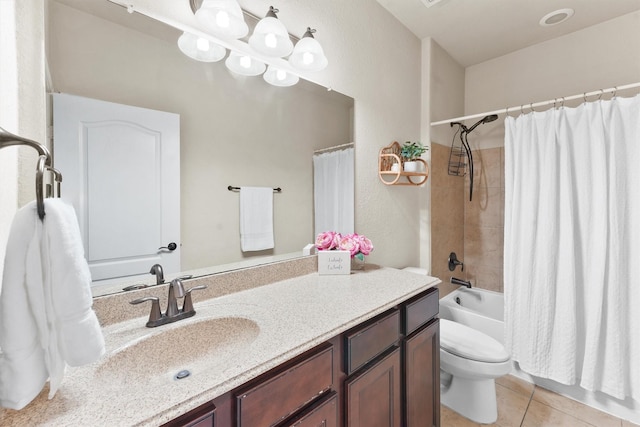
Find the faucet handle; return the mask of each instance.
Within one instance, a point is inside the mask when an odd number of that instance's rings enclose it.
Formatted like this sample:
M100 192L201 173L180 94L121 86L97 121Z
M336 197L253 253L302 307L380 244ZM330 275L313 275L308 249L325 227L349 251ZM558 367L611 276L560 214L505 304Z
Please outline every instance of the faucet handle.
M205 285L198 285L200 286L196 286L189 289L185 292L184 304L183 305L182 312L188 312L192 311L195 313L193 306L191 294L192 291L205 289L208 287Z
M148 325L161 319L162 316L159 304L159 297L149 296L130 301L130 304L139 304L148 301L152 301L152 306L147 325Z

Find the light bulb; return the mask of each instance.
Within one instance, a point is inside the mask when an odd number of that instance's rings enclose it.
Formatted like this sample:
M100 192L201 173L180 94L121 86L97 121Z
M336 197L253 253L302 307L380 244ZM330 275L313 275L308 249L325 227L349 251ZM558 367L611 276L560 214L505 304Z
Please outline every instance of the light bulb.
M209 41L201 37L199 37L196 42L196 47L199 51L203 51L204 52L208 51L210 47L209 45Z
M276 35L272 33L268 33L265 37L264 42L267 47L271 48L275 48L277 45L277 40Z
M314 61L314 57L312 53L306 52L304 52L302 58L303 64L307 65L311 65Z
M216 24L221 28L225 28L223 29L229 28L230 24L230 17L227 11L223 10L220 10L216 15Z
M277 70L276 74L276 78L280 81L284 81L287 76L287 75L286 71L282 70Z
M239 61L240 65L244 68L249 69L251 66L251 58L248 56L242 56Z

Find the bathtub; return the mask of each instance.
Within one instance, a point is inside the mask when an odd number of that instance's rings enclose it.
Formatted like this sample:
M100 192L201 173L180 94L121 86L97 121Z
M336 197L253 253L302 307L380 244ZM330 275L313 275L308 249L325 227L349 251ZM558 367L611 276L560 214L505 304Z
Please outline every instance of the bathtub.
M440 314L440 318L446 319L461 323L486 334L504 344L504 297L502 293L476 288L460 288L441 298L439 302Z

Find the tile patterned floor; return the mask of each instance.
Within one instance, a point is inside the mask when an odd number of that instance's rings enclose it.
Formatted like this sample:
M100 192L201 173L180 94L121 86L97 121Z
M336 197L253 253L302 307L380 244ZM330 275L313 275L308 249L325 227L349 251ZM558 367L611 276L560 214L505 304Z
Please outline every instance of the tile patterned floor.
M633 427L637 425L602 412L565 397L549 391L509 375L496 380L496 387L498 406L498 421L490 426L503 427ZM441 405L441 427L471 427L482 426L461 416Z

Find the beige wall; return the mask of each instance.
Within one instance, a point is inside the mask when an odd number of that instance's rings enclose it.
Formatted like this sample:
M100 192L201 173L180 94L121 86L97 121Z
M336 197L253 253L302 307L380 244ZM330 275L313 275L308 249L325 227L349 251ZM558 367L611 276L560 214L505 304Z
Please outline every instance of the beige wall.
M601 24L488 61L467 68L465 75L465 114L479 113L521 104L542 101L640 81L640 12L635 12ZM464 241L464 258L467 277L475 286L498 291L503 291L504 156L503 149L504 133L502 116L498 121L480 127L469 136L469 140L474 148L474 163L476 170L473 201L468 203L468 182L465 190L464 213L465 226ZM583 100L577 100L566 105L575 105Z
M430 132L431 150L431 176L430 180L431 192L431 255L432 259L431 274L442 279L444 283L439 286L441 297L456 287L447 283L451 276L465 278L459 268L454 272L449 272L447 260L450 252L455 252L462 259L464 255L464 216L463 211L464 178L448 175L448 162L452 133L449 125L430 127L428 122L424 124ZM452 59L447 52L431 39L424 39L423 45L427 43L430 61L429 68L430 95L429 99L431 122L463 115L464 105L464 68Z
M0 67L2 75L0 79L0 126L13 133L46 144L45 114L44 61L43 35L44 31L44 7L41 0L25 0L23 1L0 1ZM35 170L37 155L34 149L24 147L0 149L0 279L2 275L2 267L10 222L17 208L35 197Z
M313 240L313 181L312 158L314 150L350 142L351 99L303 81L291 88L277 88L269 85L260 78L234 78L222 63L207 64L191 60L178 50L176 40L181 33L162 25L157 37L94 16L52 1L49 16L48 58L54 91L181 114L181 202L181 215L182 269L188 270L237 261L258 255L297 252ZM226 190L228 185L281 187L283 192L274 196L274 251L241 253L239 237L239 193ZM112 6L125 16L129 16L124 9Z

